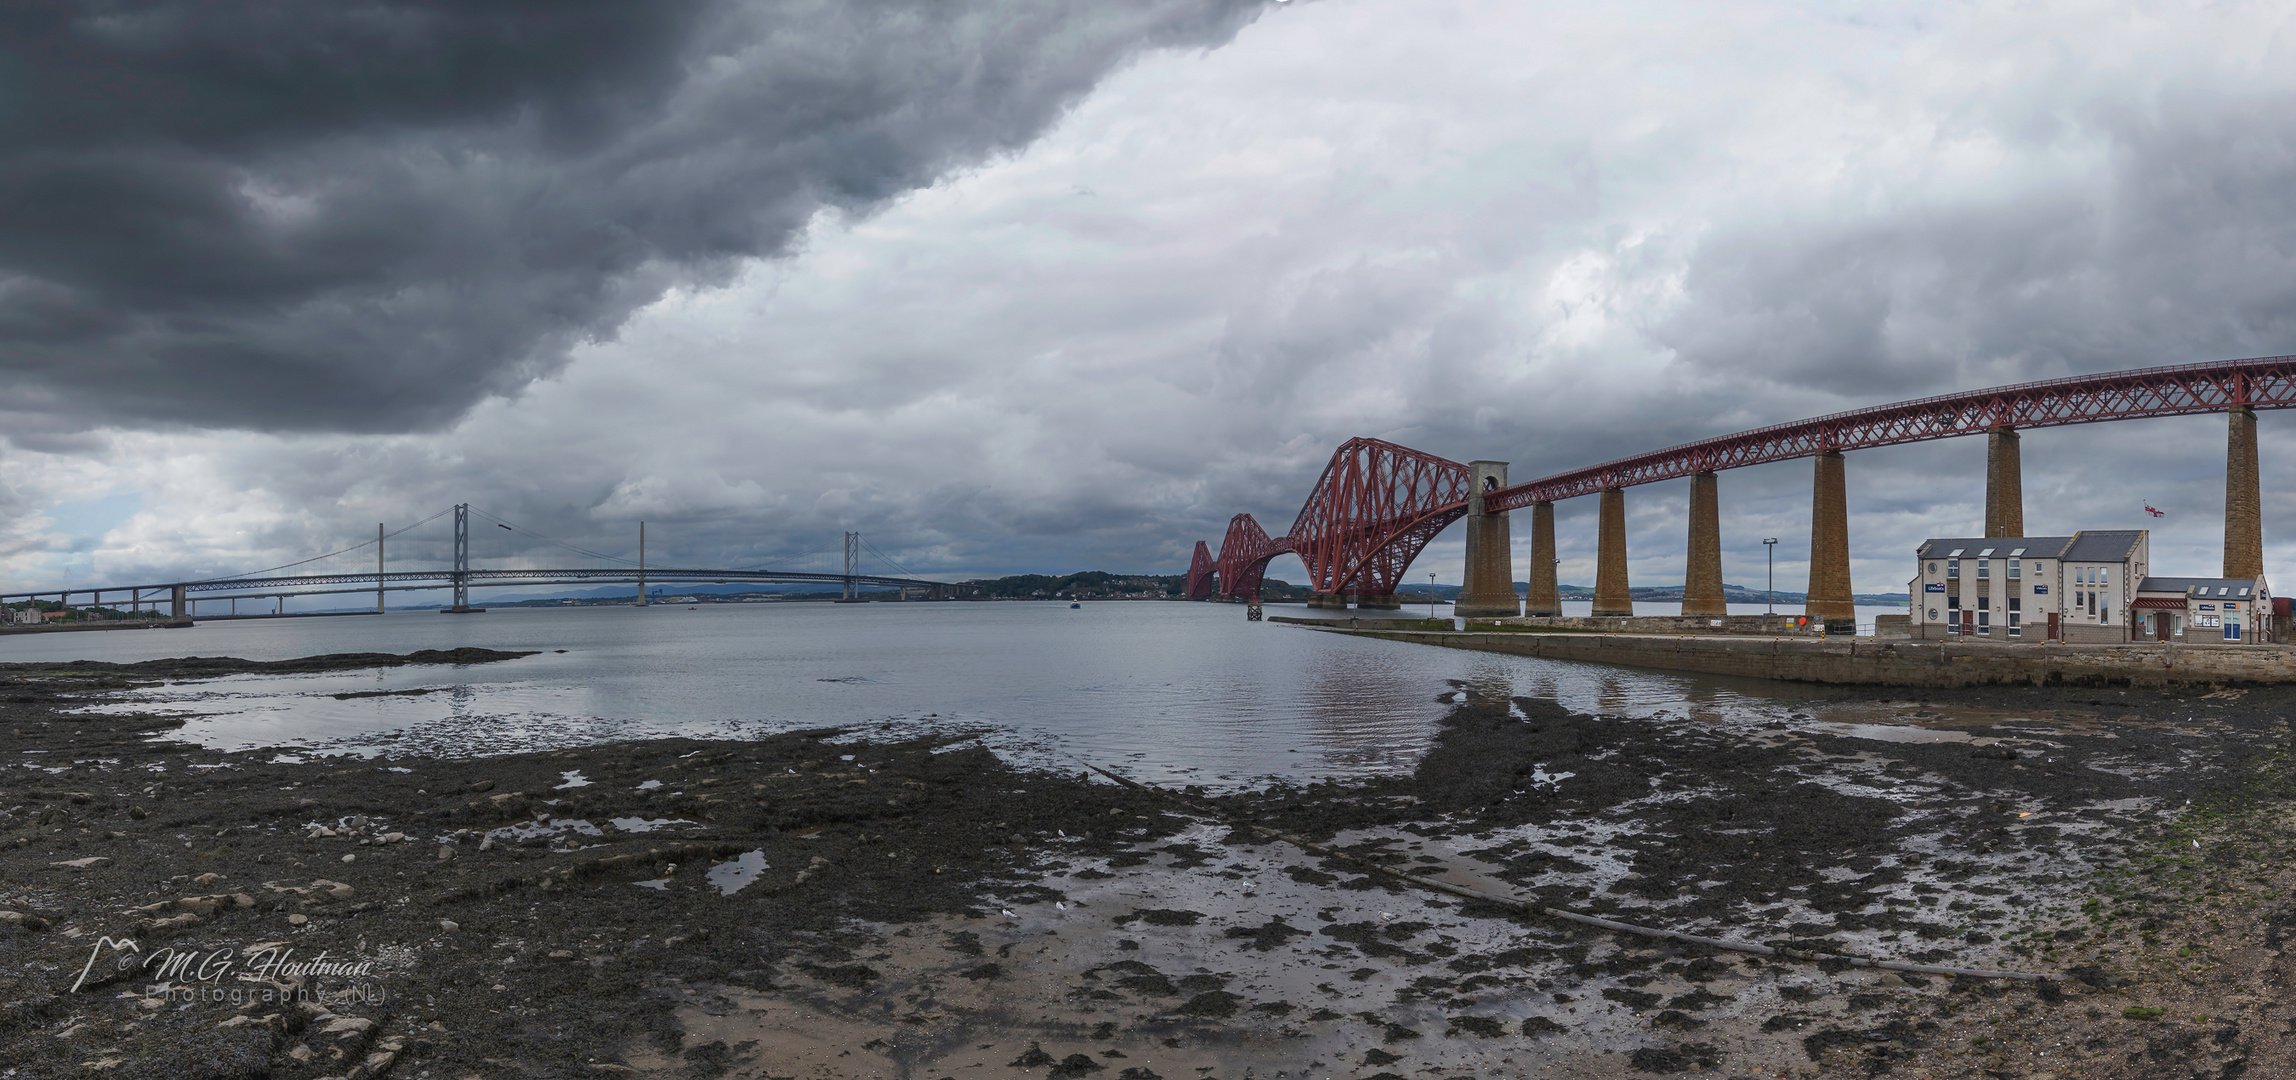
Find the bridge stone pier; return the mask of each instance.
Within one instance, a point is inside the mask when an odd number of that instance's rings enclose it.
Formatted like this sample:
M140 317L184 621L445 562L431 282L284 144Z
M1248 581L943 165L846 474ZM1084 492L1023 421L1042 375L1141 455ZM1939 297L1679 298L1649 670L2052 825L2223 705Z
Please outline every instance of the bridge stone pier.
M1592 605L1592 616L1629 616L1633 614L1629 583L1625 528L1624 490L1617 487L1607 487L1599 493L1597 579Z
M1846 507L1846 473L1844 456L1829 449L1816 455L1808 590L1805 611L1810 617L1830 621L1856 619L1852 594Z
M1517 617L1522 612L1512 585L1510 528L1506 512L1487 510L1482 492L1506 487L1508 462L1480 460L1469 463L1471 487L1467 500L1465 569L1462 588L1454 604L1453 615L1465 618Z
M2263 576L2260 486L2255 411L2242 405L2229 411L2222 577L2230 578L2253 578Z
M1719 616L1727 614L1722 575L1719 530L1718 482L1715 472L1699 472L1692 477L1688 519L1687 564L1681 614L1685 616Z
M2025 536L2022 509L2020 436L2013 428L1998 426L1988 430L1987 477L1984 536L1988 538Z
M1528 589L1524 612L1526 616L1561 616L1556 569L1557 561L1554 525L1554 507L1552 501L1542 501L1532 505L1532 545L1527 577Z

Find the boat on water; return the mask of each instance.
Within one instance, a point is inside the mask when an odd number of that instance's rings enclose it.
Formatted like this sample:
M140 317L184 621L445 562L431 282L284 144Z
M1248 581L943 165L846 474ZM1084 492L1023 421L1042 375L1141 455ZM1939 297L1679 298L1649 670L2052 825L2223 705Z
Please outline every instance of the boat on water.
M1072 601L1070 605L1070 609L1081 609L1081 601Z

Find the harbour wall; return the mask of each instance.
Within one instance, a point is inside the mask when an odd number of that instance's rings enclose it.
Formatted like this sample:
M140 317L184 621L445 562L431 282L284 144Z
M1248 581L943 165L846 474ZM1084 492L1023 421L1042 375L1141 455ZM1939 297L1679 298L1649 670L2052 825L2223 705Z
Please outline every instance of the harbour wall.
M2006 644L1863 639L1847 637L1620 634L1521 631L1463 632L1320 626L1327 632L1495 653L1706 674L1817 683L1941 688L2001 685L2165 687L2296 683L2296 647L2262 645L2116 644Z

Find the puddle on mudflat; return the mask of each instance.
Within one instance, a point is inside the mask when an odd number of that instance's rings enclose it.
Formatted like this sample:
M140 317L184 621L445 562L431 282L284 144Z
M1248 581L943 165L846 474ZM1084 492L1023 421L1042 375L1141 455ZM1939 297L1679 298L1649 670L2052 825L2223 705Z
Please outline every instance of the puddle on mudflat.
M683 819L651 819L635 817L616 817L607 819L618 830L634 833L644 833L672 827L689 826L696 823Z
M707 871L706 878L709 883L719 889L721 895L731 896L756 880L759 874L769 868L762 849L746 852L731 860L714 865Z

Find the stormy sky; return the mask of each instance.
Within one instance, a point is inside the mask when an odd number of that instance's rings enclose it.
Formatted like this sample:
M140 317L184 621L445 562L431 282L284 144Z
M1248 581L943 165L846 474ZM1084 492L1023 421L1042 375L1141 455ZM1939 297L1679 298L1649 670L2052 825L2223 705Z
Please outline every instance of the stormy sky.
M153 581L260 568L336 549L466 500L533 532L621 551L645 518L656 563L734 565L830 545L849 528L920 575L1091 569L1174 573L1239 510L1283 531L1336 442L1376 435L1456 459L1503 458L1519 480L1707 435L1930 393L2121 368L2296 352L2296 18L2282 5L1445 2L1441 0L750 0L387 0L334 4L33 0L0 8L0 551L8 587ZM2224 422L2200 417L2034 432L2024 442L2028 532L2150 527L2161 572L2216 572ZM1919 539L1980 531L1984 446L1965 440L1851 454L1851 532L1860 592L1902 590ZM1759 587L1765 535L1779 537L1780 587L1804 583L1810 470L1798 461L1723 476L1725 577ZM1680 581L1686 481L1629 490L1635 582ZM2262 416L2268 569L2296 552L2296 415ZM1592 583L1593 500L1562 505L1563 580ZM1458 580L1455 530L1414 571Z

